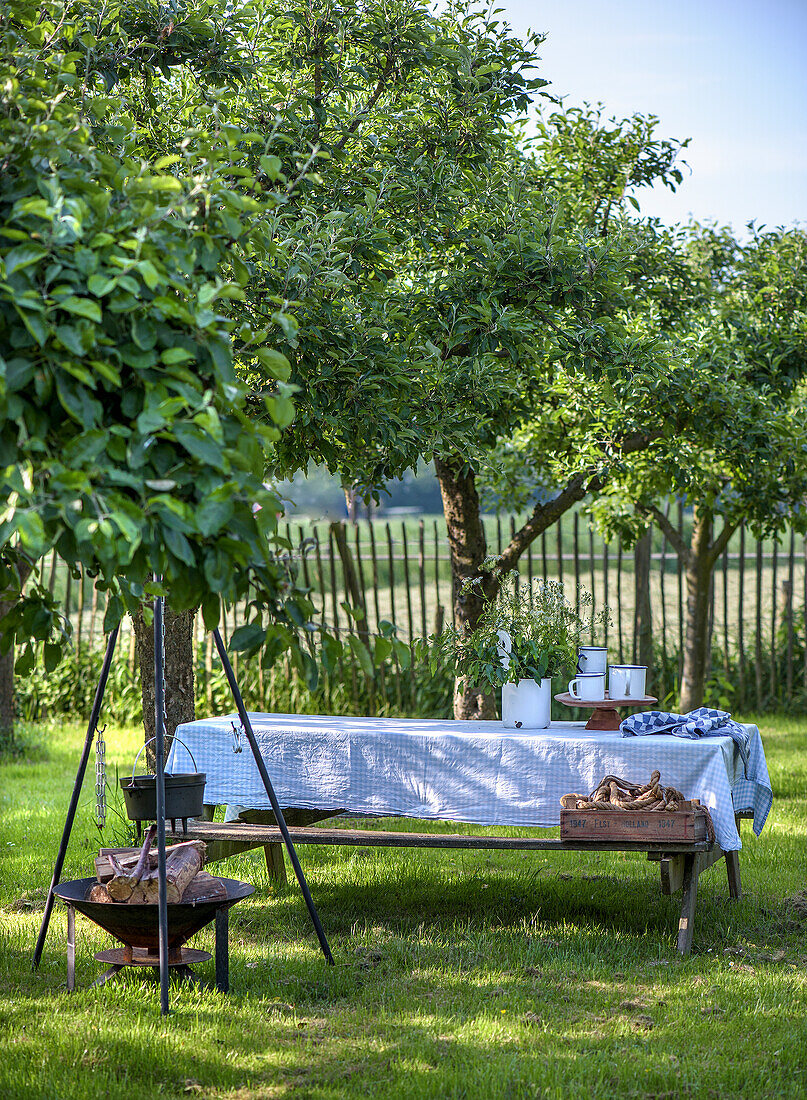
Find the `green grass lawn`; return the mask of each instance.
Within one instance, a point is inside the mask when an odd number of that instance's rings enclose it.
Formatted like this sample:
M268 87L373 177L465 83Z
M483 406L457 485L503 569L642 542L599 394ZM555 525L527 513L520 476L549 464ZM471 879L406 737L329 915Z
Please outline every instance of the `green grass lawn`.
M206 1096L230 1100L266 1098L415 1098L738 1097L804 1097L807 1092L807 719L760 718L776 798L769 823L759 840L744 826L743 901L729 902L723 864L701 876L693 957L681 962L673 945L680 898L660 895L657 866L630 854L509 853L303 848L301 857L338 965L325 967L297 888L270 886L259 852L218 865L223 872L255 883L255 895L231 911L231 995L177 988L169 1019L159 1017L158 985L136 973L98 990L86 988L100 970L92 954L113 944L81 916L77 917L77 993L65 993L65 910L57 904L41 969L33 975L30 960L84 732L76 725L56 724L34 731L38 746L29 762L0 763L0 1099L53 1100ZM92 821L92 778L89 774L63 877L90 875L97 847L125 840L125 823L112 819L101 841ZM128 774L137 740L136 731L107 730L110 773ZM212 932L204 931L193 945L212 949ZM212 980L212 962L197 969Z

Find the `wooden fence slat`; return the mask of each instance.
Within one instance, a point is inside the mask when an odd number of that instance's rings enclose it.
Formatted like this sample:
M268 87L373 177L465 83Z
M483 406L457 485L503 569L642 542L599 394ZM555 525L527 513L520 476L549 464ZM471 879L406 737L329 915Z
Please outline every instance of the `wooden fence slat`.
M89 640L88 647L91 651L95 644L95 635L96 619L98 604L98 591L96 587L95 578L91 578L92 586L91 614L90 621Z
M53 595L55 587L56 574L57 570L57 555L55 547L51 554L50 575L49 573L48 587L49 593Z
M746 702L745 679L744 614L745 610L744 593L745 565L745 527L741 524L739 534L738 585L738 636L737 640L738 654L738 693L740 706L744 707Z
M573 546L575 586L574 601L576 611L579 615L580 609L580 565L579 542L579 514L575 510L573 522Z
M763 552L762 541L756 540L756 590L755 613L755 672L756 704L758 710L762 708L763 687L762 652L762 582Z
M420 518L418 529L418 566L419 586L420 616L421 638L425 641L427 637L426 583L425 533L424 521Z
M434 555L435 595L436 600L435 621L435 627L434 632L437 636L442 633L444 612L440 592L440 568L439 537L437 521L433 521Z
M728 589L728 548L727 546L722 555L721 565L722 575L723 632L723 670L728 678L730 671L729 626Z
M608 606L608 595L609 579L608 575L609 565L609 543L603 538L603 593L602 606L604 611ZM603 621L603 639L601 644L607 648L609 637L609 623L607 614Z
M388 551L388 573L391 615L391 622L397 625L396 609L395 604L395 588L394 561L393 540L389 522L385 526Z
M76 648L77 657L80 655L82 638L84 611L85 595L85 575L83 565L79 565L79 573L77 607Z
M541 533L541 549L542 571L543 580L545 584L548 577L547 560L546 539L546 535L545 531Z
M312 529L312 537L314 541L315 558L317 567L317 577L321 603L321 621L324 628L327 622L325 581L321 551L319 532L317 526L313 524Z
M381 616L380 611L379 594L380 586L378 562L374 530L374 524L371 520L368 525L368 529L370 545L372 570L373 584L374 607L376 620L376 631L380 629Z
M661 639L662 661L665 672L667 668L667 617L665 584L666 570L667 540L666 534L661 531L661 544L659 574L660 606L661 616ZM665 515L669 516L669 502L666 503Z
M623 628L622 605L622 577L623 561L622 561L623 549L621 534L618 539L617 550L617 614L618 636L618 662L624 663L623 648Z
M777 615L777 583L778 561L778 542L775 537L772 541L771 609L771 629L769 666L770 686L770 697L772 701L776 696L777 679L776 674L776 637Z
M558 570L558 579L562 585L564 582L563 556L562 537L562 516L556 521L556 543Z
M683 565L680 555L677 556L678 633L679 649L679 683L683 674L684 630L684 606L683 583ZM679 536L683 539L684 531L684 519L682 503L679 499L677 511L677 528Z
M594 536L593 527L589 521L589 557L592 603L591 603L590 626L590 641L593 646L595 644L594 629L594 619L596 604L595 552L594 551Z
M516 597L518 596L520 589L520 572L516 569L515 581L514 585ZM510 521L510 535L511 539L515 536L516 528L515 521L515 517L511 516Z
M788 572L786 605L785 609L787 636L786 679L786 697L789 703L793 696L794 619L793 598L795 563L795 534L791 527L788 555Z
M364 614L364 619L362 623L362 633L366 636L370 634L369 612L368 607L364 568L361 553L361 549L360 528L358 523L354 523L354 531L355 565L361 604Z
M408 640L411 647L414 635L414 624L408 549L408 543L405 522L401 522L401 534L403 558L403 569L406 600L408 635Z
M391 610L391 621L397 625L394 589L395 587L393 541L389 523L385 523L388 552L389 583ZM400 664L396 655L394 655L393 665L395 673L396 699L399 710L402 706L402 689Z
M336 571L334 538L333 531L329 524L328 533L328 556L331 602L333 614L333 627L337 639L340 635L340 626L338 606L339 604ZM350 623L350 616L348 616L348 630Z

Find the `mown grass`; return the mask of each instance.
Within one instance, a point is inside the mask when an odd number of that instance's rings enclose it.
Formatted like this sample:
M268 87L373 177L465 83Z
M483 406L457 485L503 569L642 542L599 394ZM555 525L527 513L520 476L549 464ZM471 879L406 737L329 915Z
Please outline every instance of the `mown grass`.
M693 956L682 963L673 949L679 899L661 897L656 868L638 856L619 854L449 852L302 848L303 863L338 965L325 967L297 889L270 886L259 852L230 861L225 872L254 882L256 894L231 912L231 995L175 989L169 1019L159 1017L158 987L137 973L101 989L86 988L100 968L91 956L111 943L106 935L78 917L77 993L65 993L65 911L57 905L41 969L33 975L30 960L83 734L76 724L40 727L31 760L0 763L0 1097L51 1100L203 1096L231 1100L284 1097L336 1100L357 1098L652 1097L803 1097L807 1092L807 812L807 720L760 719L775 792L772 818L758 841L747 828L741 862L745 898L729 903L722 864L701 877ZM89 875L100 839L91 819L90 775L63 877ZM107 730L111 774L130 765L138 735L132 730ZM110 822L103 843L123 837L123 823ZM194 944L211 949L213 935L206 930ZM212 962L197 969L212 979Z

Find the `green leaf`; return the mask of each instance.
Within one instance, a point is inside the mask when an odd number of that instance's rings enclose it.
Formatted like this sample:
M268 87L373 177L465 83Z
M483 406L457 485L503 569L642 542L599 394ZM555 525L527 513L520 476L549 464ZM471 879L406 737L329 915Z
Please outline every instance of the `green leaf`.
M47 255L47 250L43 245L31 242L20 246L10 251L5 258L6 278L10 277L13 273L37 262Z
M348 638L348 643L362 670L365 676L372 680L374 673L373 662L367 648L360 638L351 634Z
M60 308L76 315L84 317L99 324L102 319L102 312L98 303L90 299L74 296L70 296L58 302L59 309Z
M43 648L43 652L45 671L49 673L53 672L59 664L62 658L62 647L57 643L52 643L46 642Z
M237 628L233 633L229 641L230 647L237 651L255 651L264 640L266 632L265 628L260 621L255 621Z

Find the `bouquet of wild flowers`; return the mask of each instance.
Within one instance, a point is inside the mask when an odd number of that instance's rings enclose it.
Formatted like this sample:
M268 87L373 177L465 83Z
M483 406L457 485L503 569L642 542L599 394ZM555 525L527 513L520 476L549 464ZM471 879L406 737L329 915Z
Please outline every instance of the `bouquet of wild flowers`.
M489 691L525 679L540 681L576 667L578 646L585 623L580 612L567 602L563 584L557 581L545 581L526 586L514 570L505 580L497 600L487 601L475 629L463 635L450 628L438 638L432 651L434 667L443 658L453 662L455 676L470 684ZM591 604L591 595L581 591L580 606Z

